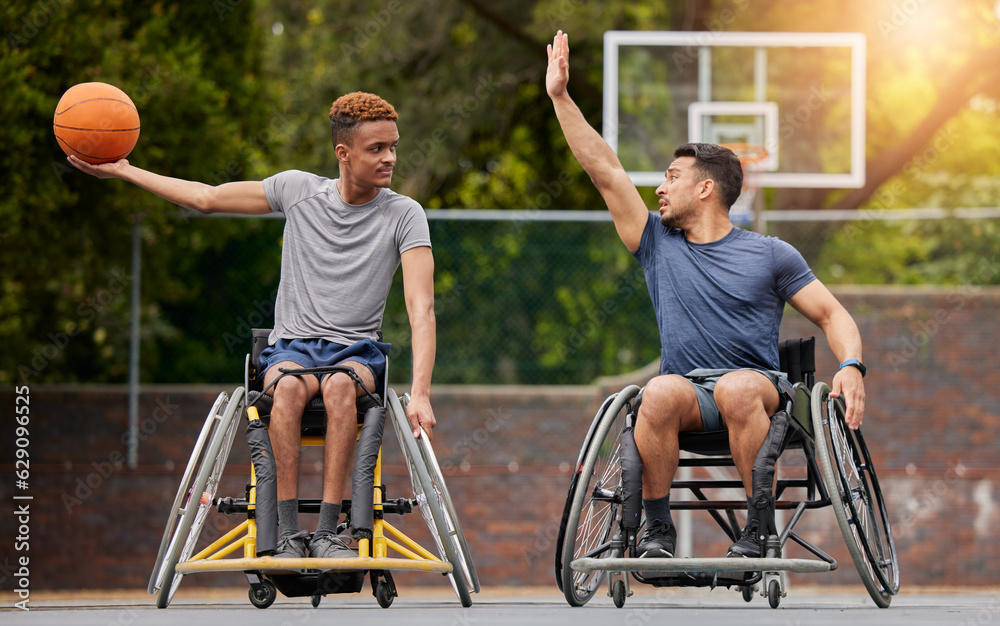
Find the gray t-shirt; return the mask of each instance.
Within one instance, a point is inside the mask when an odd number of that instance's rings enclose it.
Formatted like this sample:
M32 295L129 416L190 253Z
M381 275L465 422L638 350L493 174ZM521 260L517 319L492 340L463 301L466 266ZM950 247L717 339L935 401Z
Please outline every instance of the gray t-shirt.
M779 370L778 335L785 302L815 278L802 256L790 245L778 239L735 228L719 241L702 244L687 242L682 230L662 226L656 213L651 212L635 255L643 268L657 320L661 343L661 374L683 374L699 368L718 369L752 368Z
M343 200L336 186L337 180L291 169L263 180L266 197L273 212L284 212L285 218L280 281L275 306L275 325L268 342L273 345L278 339L319 338L348 346L364 338L375 339L381 326L387 296L402 253L415 247L431 245L427 220L422 207L412 199L384 188L368 203L353 206Z

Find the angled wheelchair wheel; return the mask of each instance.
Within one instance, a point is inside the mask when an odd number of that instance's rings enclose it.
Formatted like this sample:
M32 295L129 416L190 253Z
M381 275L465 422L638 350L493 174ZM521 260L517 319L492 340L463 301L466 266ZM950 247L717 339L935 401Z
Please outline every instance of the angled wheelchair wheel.
M418 447L434 488L441 502L445 516L445 520L449 526L449 531L454 537L464 564L464 571L466 579L471 586L471 590L475 593L479 593L481 589L478 577L472 560L470 551L459 521L458 515L446 486L445 481L435 454L428 438L423 435L417 440Z
M394 391L390 389L386 393L388 404L388 412L409 470L413 492L417 505L434 539L441 558L452 565L452 572L447 575L463 607L468 607L472 605L471 592L478 591L478 584L468 551L461 533L454 507L445 503L447 491L438 469L435 480L424 452L421 452L421 445L414 437L404 409ZM420 440L426 440L425 434Z
M157 594L157 608L165 608L171 600L180 582L182 575L175 572L176 564L191 557L212 504L234 440L244 400L243 388L239 387L228 398L225 393L220 395L208 416L186 470L173 505L161 545L161 554L157 559L150 583L150 592Z
M558 541L561 551L558 570L564 595L570 606L582 606L592 598L604 580L606 572L598 571L587 573L574 571L570 565L575 559L585 557L599 558L622 557L611 546L615 533L620 531L621 493L621 438L632 399L639 393L639 387L632 385L618 393L604 411L597 416L573 479L575 484L567 503L568 510L565 527Z
M871 458L860 430L849 430L845 420L845 409L841 400L829 397L830 387L824 383L817 383L812 391L811 408L817 450L825 484L830 495L837 520L856 568L873 601L881 608L887 608L899 588L899 566L888 515Z
M215 401L205 421L194 446L169 514L165 529L147 588L147 592L151 595L156 593L158 588L158 580L163 559L180 519L179 511L183 511L183 505L191 490L193 481L202 461L203 453L215 428L218 418L221 414L220 410L225 404L227 397L226 392L221 392Z

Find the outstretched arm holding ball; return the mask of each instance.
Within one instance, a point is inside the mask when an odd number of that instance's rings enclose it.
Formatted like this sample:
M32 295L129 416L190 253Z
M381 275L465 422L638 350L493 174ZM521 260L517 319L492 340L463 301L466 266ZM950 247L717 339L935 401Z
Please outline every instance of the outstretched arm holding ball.
M164 176L133 166L125 158L113 163L91 164L75 156L68 156L69 162L82 171L102 179L118 178L132 183L182 207L205 213L221 212L226 213L263 214L271 212L261 181L246 181L226 183L216 186Z

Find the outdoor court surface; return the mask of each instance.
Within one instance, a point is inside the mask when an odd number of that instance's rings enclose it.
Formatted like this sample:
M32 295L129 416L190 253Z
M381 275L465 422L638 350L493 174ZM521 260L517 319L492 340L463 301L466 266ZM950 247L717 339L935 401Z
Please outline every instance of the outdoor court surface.
M29 612L13 609L12 594L3 593L0 620L4 625L37 624L84 626L176 625L211 626L224 623L245 626L293 626L303 624L378 624L382 619L411 626L491 626L495 625L588 626L678 624L758 626L871 624L909 626L916 624L953 625L1000 624L1000 589L968 591L940 589L910 590L895 598L890 609L877 609L859 584L856 588L792 587L777 609L771 609L764 598L757 596L747 604L737 592L724 589L637 589L621 610L601 593L583 608L570 608L555 589L487 589L473 598L472 608L462 608L449 588L402 588L390 609L381 609L367 588L359 594L329 596L314 610L307 599L280 598L266 611L250 606L244 589L180 589L169 609L155 609L153 598L140 591L33 592Z

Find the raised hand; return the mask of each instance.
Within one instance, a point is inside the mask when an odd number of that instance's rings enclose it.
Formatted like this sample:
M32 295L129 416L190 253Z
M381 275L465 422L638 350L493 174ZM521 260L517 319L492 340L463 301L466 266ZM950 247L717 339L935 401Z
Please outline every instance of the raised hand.
M569 61L568 35L559 30L555 36L552 44L547 45L548 64L546 78L546 86L547 92L552 99L565 94L569 76Z

